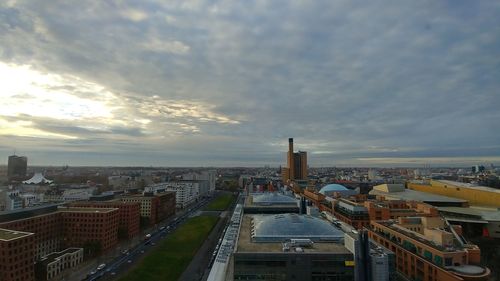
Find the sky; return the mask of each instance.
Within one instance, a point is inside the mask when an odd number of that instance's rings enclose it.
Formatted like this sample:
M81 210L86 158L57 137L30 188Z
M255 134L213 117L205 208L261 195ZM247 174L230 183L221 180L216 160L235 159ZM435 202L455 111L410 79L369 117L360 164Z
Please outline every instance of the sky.
M500 164L500 1L296 1L290 0L226 1L102 0L72 1L65 0L37 1L7 0L0 3L0 160L12 154L25 155L30 165L205 166L284 166L289 136L295 138L295 149L308 151L309 166L396 166Z

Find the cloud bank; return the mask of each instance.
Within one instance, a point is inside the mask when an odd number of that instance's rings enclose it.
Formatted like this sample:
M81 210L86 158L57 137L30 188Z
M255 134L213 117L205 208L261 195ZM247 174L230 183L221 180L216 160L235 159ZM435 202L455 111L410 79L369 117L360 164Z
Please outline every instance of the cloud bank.
M285 163L286 138L295 137L298 148L309 151L312 166L357 165L395 165L500 163L500 78L500 5L497 1L409 2L374 1L369 3L346 1L56 1L46 2L11 0L0 4L0 154L5 158L15 150L37 164L76 165L248 166Z

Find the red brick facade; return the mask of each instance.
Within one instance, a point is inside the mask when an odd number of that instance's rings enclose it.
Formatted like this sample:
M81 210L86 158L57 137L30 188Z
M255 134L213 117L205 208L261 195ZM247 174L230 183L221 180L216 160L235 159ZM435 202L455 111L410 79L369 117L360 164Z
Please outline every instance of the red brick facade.
M34 233L34 237L35 249L34 253L36 260L52 252L60 250L60 243L62 239L62 220L60 214L56 212L46 214L23 219L16 220L0 224L0 228Z
M34 269L34 263L35 259L34 255L35 249L35 238L33 233L18 233L15 238L10 237L6 239L0 233L0 280L5 281L28 281L35 280ZM12 232L12 231L2 229L0 232L5 233Z
M63 232L64 239L63 243L64 247L84 247L86 242L99 242L102 250L104 252L116 246L118 241L119 210L116 208L111 209L97 208L61 208L59 212L60 212L63 219Z
M140 203L114 201L108 202L79 202L71 204L70 206L75 207L105 208L119 208L119 229L123 234L122 238L130 239L139 234L140 230Z

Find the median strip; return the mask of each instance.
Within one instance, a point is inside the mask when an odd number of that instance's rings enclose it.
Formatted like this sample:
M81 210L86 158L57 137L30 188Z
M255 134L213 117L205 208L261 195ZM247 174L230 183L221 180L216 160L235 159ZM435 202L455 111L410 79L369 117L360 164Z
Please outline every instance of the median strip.
M198 216L187 220L184 224L171 234L147 256L130 272L124 277L120 279L120 281L169 280L177 280L188 265L212 229L218 221L218 217L208 216Z

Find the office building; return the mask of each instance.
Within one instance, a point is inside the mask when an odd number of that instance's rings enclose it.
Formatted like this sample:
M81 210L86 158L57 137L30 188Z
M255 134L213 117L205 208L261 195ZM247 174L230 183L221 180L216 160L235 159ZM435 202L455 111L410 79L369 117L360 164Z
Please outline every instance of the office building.
M353 253L355 262L354 281L360 281L370 280L373 281L389 281L402 280L396 271L395 260L395 254L391 251L378 244L369 238L366 230L361 230L357 231L353 231L345 232L344 239L345 239L344 243L347 249Z
M382 184L373 187L373 188L369 193L369 195L381 196L389 200L397 200L418 201L426 203L433 206L440 207L469 207L469 201L455 197L452 197L452 194L446 196L437 194L429 191L408 189L407 190L403 184ZM408 185L410 186L410 182Z
M140 212L141 204L138 202L123 202L116 200L112 200L114 201L96 202L97 201L71 203L69 206L73 207L90 208L119 208L119 229L118 231L120 239L129 239L139 234L140 230Z
M14 178L21 178L26 177L27 171L27 157L13 155L8 157L8 170L7 175L9 179Z
M341 198L333 202L333 213L335 217L359 230L360 229L370 226L370 221L395 219L400 217L417 216L427 216L434 217L438 216L438 209L428 204L413 201L395 200L387 200L383 197L378 197L374 199L369 199L365 196L359 195L348 198Z
M34 256L36 260L67 247L79 247L88 242L95 242L101 244L101 250L105 251L115 246L117 242L119 213L117 208L102 209L92 208L82 208L60 207L53 205L51 206L41 207L9 212L0 216L0 228L16 231L20 231L34 233Z
M61 242L63 239L62 222L62 218L57 211L57 206L47 206L49 207L35 208L9 212L0 218L0 228L9 229L15 231L21 231L34 233L34 250L33 254L36 260L53 252L59 251L61 248Z
M354 266L353 255L343 244L344 233L323 220L309 216L294 214L278 214L274 215L243 215L241 226L236 249L233 255L234 261L233 280L301 280L305 281L314 280L354 280Z
M471 184L452 181L444 180L430 180L428 181L412 181L408 183L408 189L423 192L467 200L470 205L485 206L500 208L500 190L493 188Z
M371 221L371 228L368 236L373 240L396 254L396 266L399 273L411 280L461 281L488 280L490 273L489 269L481 265L480 250L476 245L470 244L461 235L459 227L449 225L445 220L439 217L401 217L397 220L377 221Z
M5 281L30 281L35 280L35 277L33 268L35 260L34 253L35 248L34 235L33 233L12 230L0 228L0 280Z
M307 156L307 152L301 151L295 153L293 146L293 138L289 138L289 149L287 155L287 167L282 169L282 178L284 183L295 180L303 180L307 179L308 175Z
M175 214L176 202L176 195L174 192L161 190L160 192L158 189L156 193L151 192L147 192L143 195L137 194L139 195L124 196L119 198L120 202L125 202L140 203L140 215L142 220L147 224L152 225L156 224L169 217Z
M171 192L175 192L176 206L177 208L182 209L194 203L199 199L200 195L200 185L197 181L184 180L180 181L173 181L161 183L145 187L144 193L154 192L153 193L168 191Z
M104 252L111 249L117 245L118 241L119 209L115 208L88 208L60 207L58 210L62 218L63 224L63 248L70 247L85 247L87 242L98 243L100 249Z

